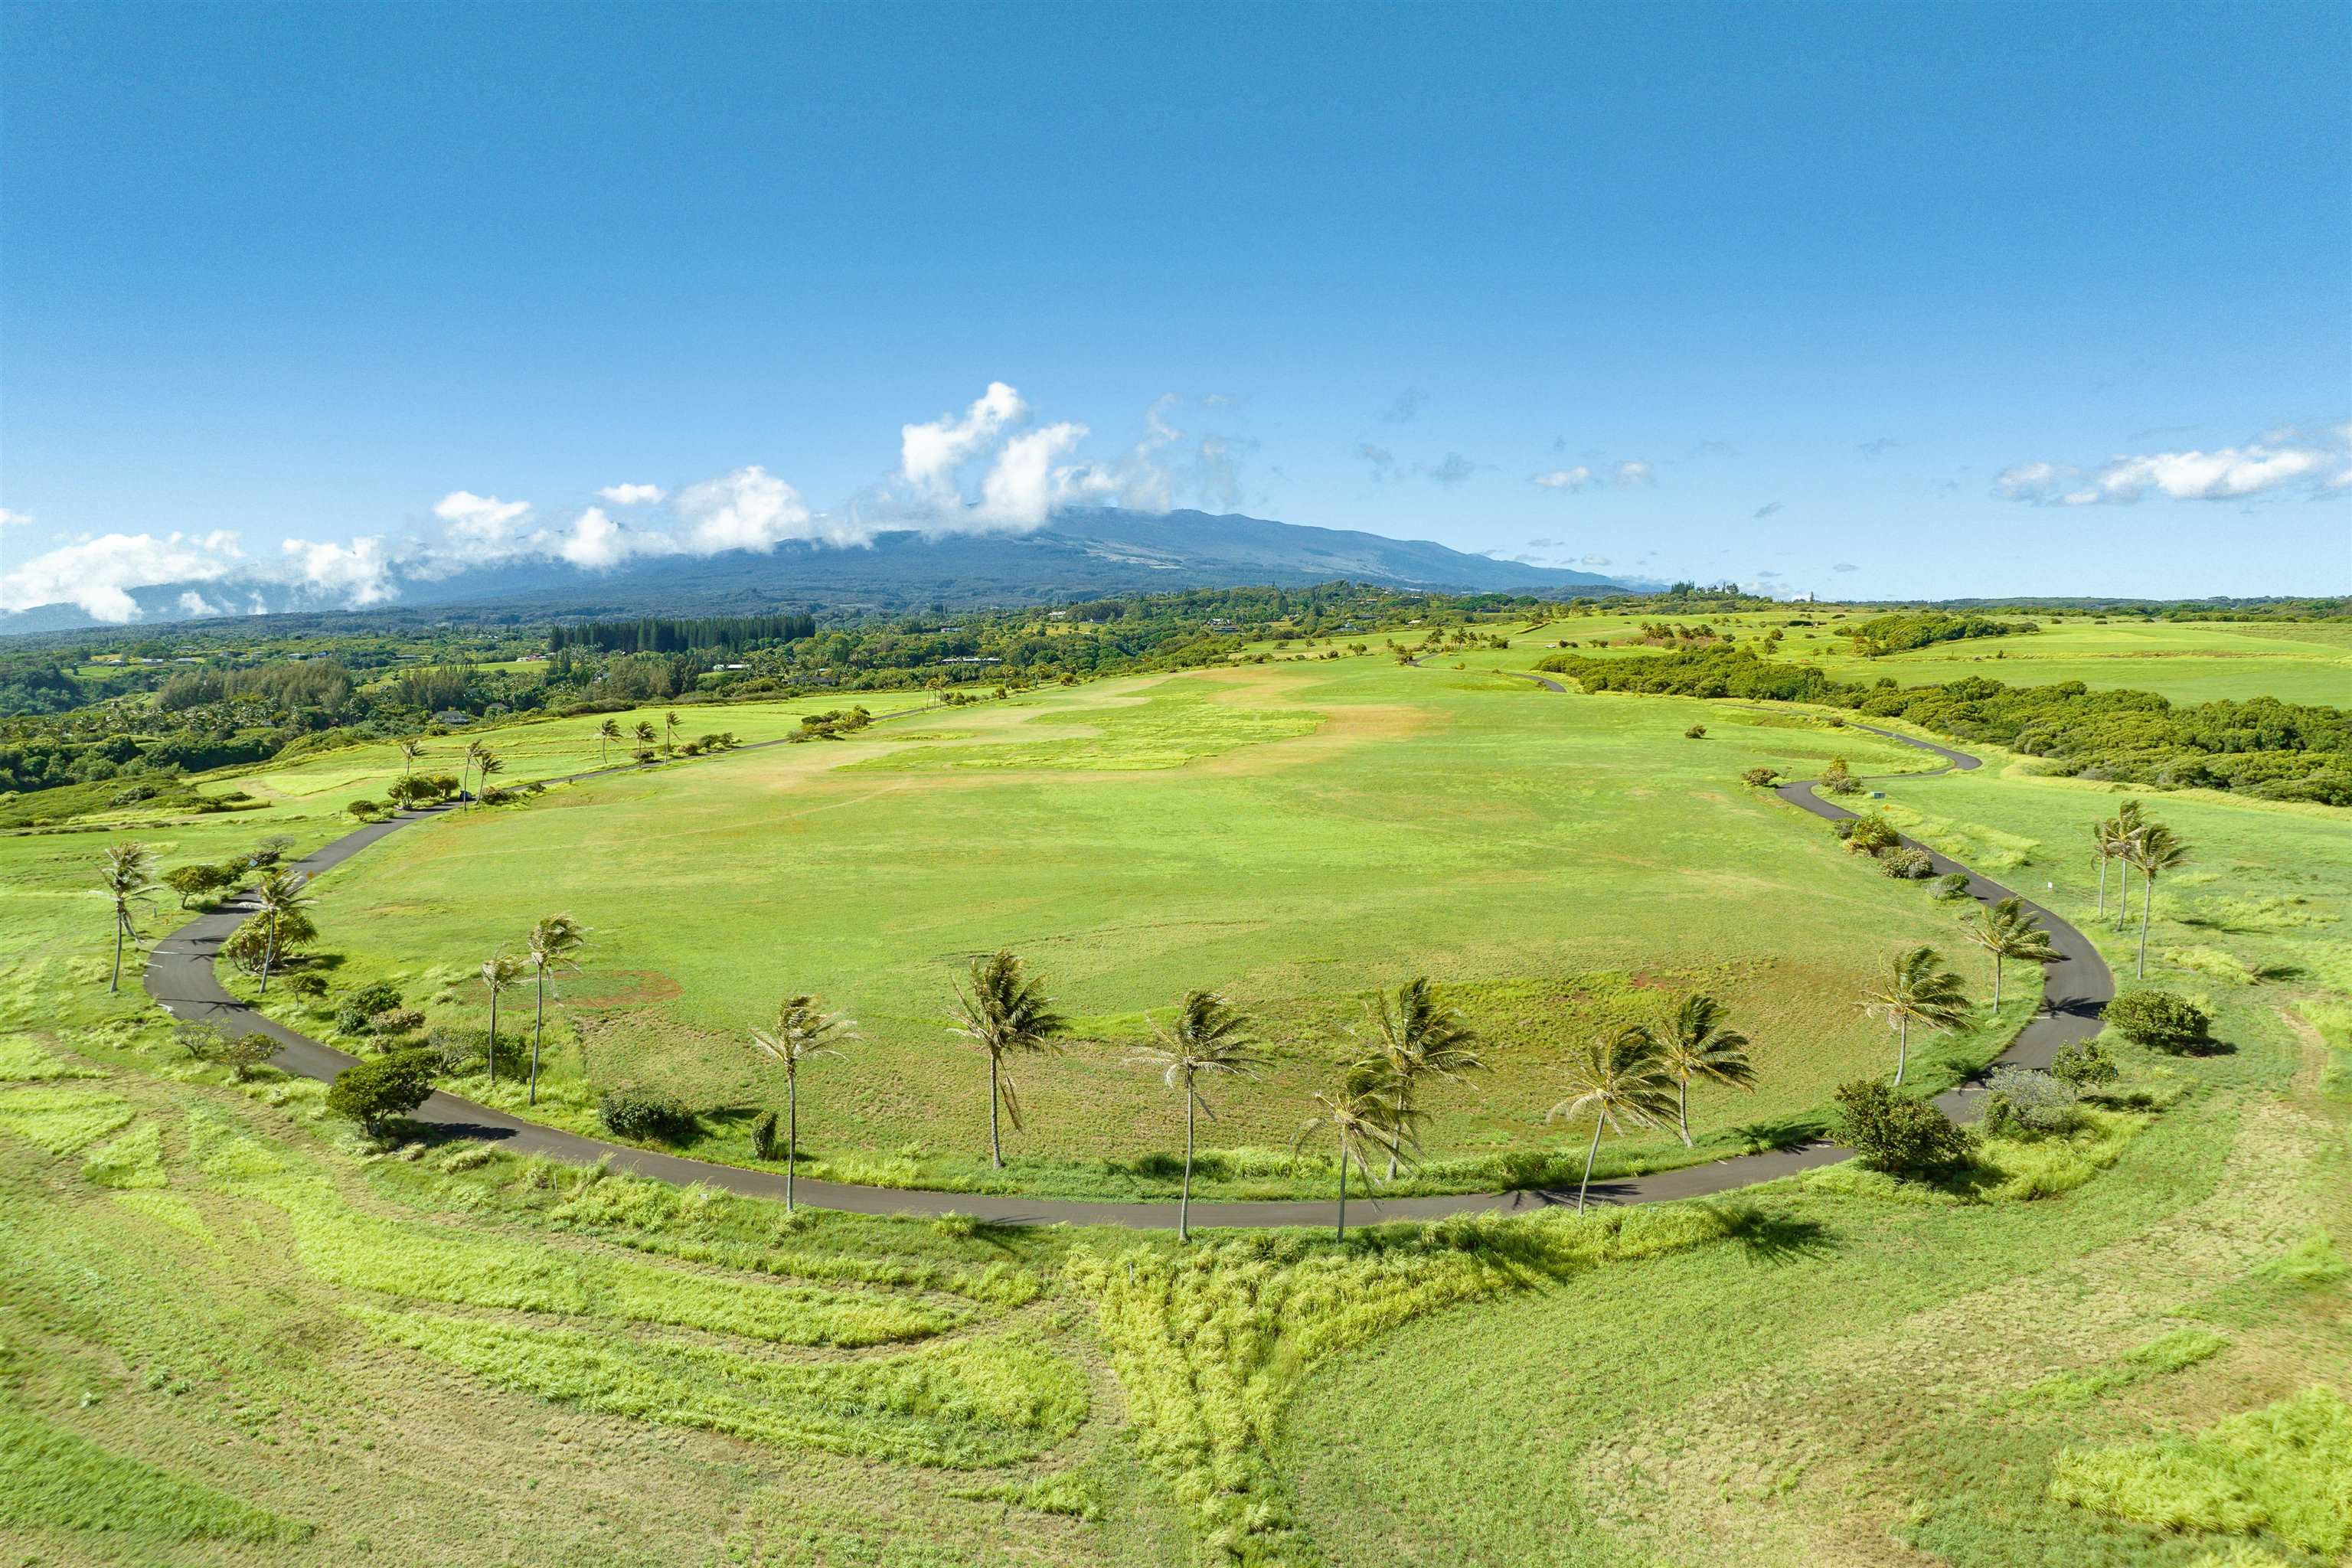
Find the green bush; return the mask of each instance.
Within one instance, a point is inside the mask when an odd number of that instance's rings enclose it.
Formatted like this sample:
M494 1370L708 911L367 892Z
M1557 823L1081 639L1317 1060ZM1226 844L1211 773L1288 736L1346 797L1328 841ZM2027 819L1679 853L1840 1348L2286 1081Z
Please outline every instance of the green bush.
M2071 1044L2061 1048L2054 1056L2050 1069L2051 1076L2079 1089L2113 1083L2121 1075L2114 1058L2099 1041L2092 1039Z
M371 1032L372 1021L376 1016L400 1009L403 1005L403 996L397 986L389 982L375 982L347 994L338 1005L334 1021L336 1029L342 1034L355 1036Z
M1851 1081L1836 1090L1833 1131L1839 1142L1853 1150L1866 1167L1894 1174L1920 1174L1950 1168L1966 1161L1969 1147L1967 1134L1932 1104L1899 1095L1885 1084L1874 1079Z
M248 1080L254 1068L267 1062L279 1048L278 1041L257 1031L232 1039L215 1030L209 1038L192 1043L191 1049L201 1059L212 1064L229 1067L239 1081Z
M1874 815L1861 816L1853 820L1842 836L1851 852L1874 855L1882 850L1899 847L1901 840L1900 833L1882 817Z
M1898 847L1878 856L1880 868L1885 875L1899 879L1918 880L1933 875L1932 858L1925 850L1910 847Z
M1694 739L1700 739L1705 737L1706 733L1706 727L1702 723L1694 723L1685 730L1684 733L1685 738Z
M762 1161L777 1161L783 1159L785 1152L783 1141L779 1132L779 1118L772 1110L763 1113L753 1125L751 1140L754 1157Z
M695 1111L675 1098L632 1089L610 1090L598 1100L598 1117L604 1129L618 1138L677 1142L698 1130Z
M1955 872L1945 875L1938 879L1936 893L1937 899L1948 901L1956 901L1968 896L1969 879L1967 874Z
M436 1060L429 1051L411 1050L386 1054L361 1061L341 1072L328 1090L324 1104L330 1113L356 1122L372 1136L381 1137L388 1121L415 1110L431 1094Z
M2104 1020L2135 1044L2169 1051L2191 1050L2210 1041L2210 1017L2204 1010L2179 994L2151 987L2122 991L2104 1008Z
M1753 787L1769 787L1777 782L1780 775L1779 770L1769 767L1759 766L1746 771L1741 776L1743 783Z
M348 802L345 809L350 815L364 821L375 818L382 811L381 804L374 800L362 797Z
M1987 1133L1998 1137L2033 1136L2072 1131L2082 1120L2074 1087L2049 1073L2011 1066L1997 1067L1988 1079L1982 1123Z

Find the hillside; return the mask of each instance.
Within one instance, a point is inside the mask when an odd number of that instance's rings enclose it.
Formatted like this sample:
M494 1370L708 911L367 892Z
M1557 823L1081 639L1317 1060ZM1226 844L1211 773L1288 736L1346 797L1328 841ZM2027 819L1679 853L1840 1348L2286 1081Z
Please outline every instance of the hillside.
M646 559L606 574L545 563L402 581L397 603L411 608L485 605L526 615L702 614L786 605L842 608L1016 604L1149 591L1264 584L1289 586L1343 579L1408 587L1559 596L1624 585L1591 574L1493 559L1428 542L1188 510L1156 515L1107 509L1065 512L1034 533L927 535L908 531L879 534L867 547L845 548L794 542L763 552ZM182 595L196 590L211 601L259 602L273 613L332 607L284 584L169 584L135 591L145 622L184 619ZM0 634L62 631L100 624L71 605L49 605L0 616Z

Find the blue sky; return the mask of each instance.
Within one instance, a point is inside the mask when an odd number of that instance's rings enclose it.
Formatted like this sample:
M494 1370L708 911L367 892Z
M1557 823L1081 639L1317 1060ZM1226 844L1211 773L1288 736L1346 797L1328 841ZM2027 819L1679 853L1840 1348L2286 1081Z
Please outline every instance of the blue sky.
M1854 594L2339 592L2351 585L2352 245L2352 11L2340 5L940 6L7 5L0 13L0 608L70 596L100 609L137 580L275 575L350 601L394 591L387 572L549 552L585 563L890 526L1017 528L1069 501L1200 505L1608 570Z

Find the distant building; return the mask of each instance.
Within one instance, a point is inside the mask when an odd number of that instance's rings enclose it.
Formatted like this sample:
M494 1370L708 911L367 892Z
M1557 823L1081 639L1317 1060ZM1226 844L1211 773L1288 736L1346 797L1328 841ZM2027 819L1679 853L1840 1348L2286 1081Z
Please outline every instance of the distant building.
M432 721L446 727L452 727L470 724L474 721L471 715L458 710L449 710L432 714Z

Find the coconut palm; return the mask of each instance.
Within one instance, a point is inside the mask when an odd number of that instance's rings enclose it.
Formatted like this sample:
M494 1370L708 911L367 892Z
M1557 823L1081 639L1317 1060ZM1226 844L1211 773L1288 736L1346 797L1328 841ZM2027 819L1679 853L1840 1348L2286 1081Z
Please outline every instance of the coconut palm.
M1894 1084L1900 1087L1907 1064L1907 1030L1914 1023L1937 1029L1954 1029L1968 1020L1968 1002L1962 982L1956 973L1941 970L1942 957L1933 947L1920 945L1894 956L1878 987L1865 992L1861 1006L1870 1016L1889 1020L1898 1031L1898 1058Z
M2131 854L2134 844L2147 825L2144 808L2137 800L2127 798L2119 804L2117 815L2108 822L2109 845L2108 853L2122 863L2118 870L2118 904L2116 921L2118 927L2127 924L2129 914L2128 884L2133 862Z
M486 747L477 762L477 773L478 793L485 795L488 792L490 777L505 770L504 761Z
M675 754L675 732L680 728L681 722L675 710L666 712L663 726L663 742L665 754Z
M1579 1190L1577 1211L1582 1214L1602 1131L1622 1135L1627 1127L1661 1125L1676 1111L1676 1085L1653 1033L1645 1026L1631 1026L1606 1039L1595 1038L1571 1069L1570 1094L1546 1111L1546 1122L1591 1115L1595 1124Z
M633 735L641 751L649 749L655 738L655 730L650 721L640 721L634 727Z
M1371 1054L1384 1061L1395 1080L1401 1118L1416 1124L1423 1115L1417 1100L1420 1079L1425 1073L1458 1082L1463 1074L1485 1068L1475 1048L1477 1037L1458 1010L1445 1006L1425 975L1404 984L1392 996L1380 993L1367 1005ZM1392 1181L1397 1173L1397 1152L1391 1148L1387 1177Z
M987 1058L990 1081L990 1134L992 1165L1002 1170L1000 1109L1017 1130L1023 1125L1015 1088L1004 1073L1005 1059L1018 1053L1040 1053L1055 1048L1054 1037L1065 1027L1066 1020L1054 1012L1041 978L1029 975L1022 960L1006 949L971 962L967 984L955 987L955 1003L948 1017L950 1032L963 1037Z
M488 749L486 743L477 739L468 742L461 761L461 772L459 783L460 795L465 795L467 776L474 763Z
M1344 1241L1349 1167L1362 1174L1368 1190L1371 1183L1370 1157L1377 1152L1393 1157L1418 1152L1412 1124L1401 1114L1395 1081L1384 1060L1374 1057L1347 1066L1335 1088L1316 1093L1312 1099L1313 1110L1294 1136L1293 1150L1328 1128L1338 1143L1339 1184L1336 1236Z
M1992 1008L2000 1008L2004 961L2012 960L2042 963L2056 962L2061 956L2035 916L2026 910L2021 899L2012 896L1978 911L1974 919L1963 924L1964 937L1990 954L1993 969Z
M257 912L268 921L263 963L259 978L259 990L265 994L276 956L280 919L307 908L313 901L303 890L309 879L279 864L262 868L255 884L253 897Z
M603 721L596 732L599 744L599 767L604 766L607 754L606 748L608 744L620 742L623 737L617 720L608 717Z
M1693 1079L1705 1078L1752 1091L1756 1073L1746 1054L1749 1042L1745 1036L1726 1026L1729 1011L1712 997L1696 994L1685 997L1666 1015L1654 1036L1663 1065L1676 1085L1675 1121L1681 1139L1686 1148L1693 1144L1687 1122L1687 1092Z
M2143 880L2142 908L2136 978L2144 977L2147 944L2153 889L2158 874L2181 866L2189 857L2189 847L2170 829L2159 824L2148 823L2139 831L2127 856L2127 863L2140 868Z
M540 1068L545 997L548 981L553 973L577 970L571 956L585 944L584 930L567 913L542 918L535 923L526 942L525 963L532 976L535 990L532 1042L527 1103L535 1105L536 1081Z
M1199 1090L1200 1077L1219 1074L1255 1078L1266 1060L1249 1034L1250 1021L1214 993L1192 989L1181 1000L1175 1019L1169 1026L1153 1025L1160 1046L1138 1052L1129 1063L1162 1068L1164 1084L1182 1094L1185 1111L1185 1150L1179 1213L1180 1240L1189 1240L1189 1195L1194 1159L1196 1110L1214 1119L1215 1111Z
M488 994L489 1010L487 1058L489 1083L494 1089L496 1081L496 1052L498 1045L498 1014L500 996L503 991L520 982L524 973L523 963L502 952L483 960L478 974Z
M152 854L146 847L135 840L108 847L101 858L100 881L110 899L114 917L114 959L109 991L119 991L121 963L126 936L135 944L138 935L132 917L132 905L147 900L155 881Z
M404 761L403 778L409 777L414 763L426 752L421 737L413 737L398 741L397 745Z
M772 1031L752 1030L751 1039L755 1051L782 1068L787 1090L785 1197L788 1213L794 1206L794 1177L797 1161L797 1073L802 1063L821 1055L838 1055L835 1045L857 1038L856 1022L842 1015L825 1013L817 996L801 994L782 1000Z
M2098 875L2097 894L2097 914L2105 917L2108 866L2114 858L2114 838L2111 823L2106 821L2095 821L2088 825L2088 834L2093 843Z

